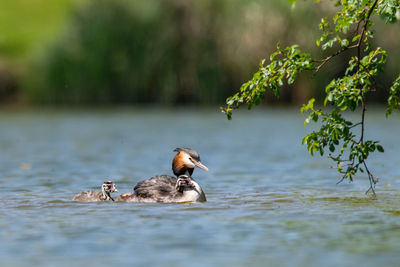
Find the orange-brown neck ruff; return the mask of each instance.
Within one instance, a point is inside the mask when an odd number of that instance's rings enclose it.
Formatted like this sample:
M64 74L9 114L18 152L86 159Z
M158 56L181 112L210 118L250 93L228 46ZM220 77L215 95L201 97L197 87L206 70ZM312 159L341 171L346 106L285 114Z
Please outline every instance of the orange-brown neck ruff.
M183 158L184 154L184 152L179 152L174 158L172 164L172 169L175 175L178 176L186 173L187 172L190 174L188 175L192 175L194 169L193 168L189 168L185 166Z

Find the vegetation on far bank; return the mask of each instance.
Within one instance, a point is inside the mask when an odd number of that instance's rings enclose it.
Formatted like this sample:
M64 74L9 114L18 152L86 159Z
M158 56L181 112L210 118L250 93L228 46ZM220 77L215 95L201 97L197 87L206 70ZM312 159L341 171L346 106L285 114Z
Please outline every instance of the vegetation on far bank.
M315 52L313 40L319 35L317 26L319 14L332 14L334 10L329 1L317 5L311 1L300 1L294 9L288 1L238 0L209 0L195 1L173 0L169 1L151 0L147 1L109 0L87 1L61 0L57 2L42 0L32 2L19 0L3 0L0 4L0 102L25 98L29 104L128 104L143 103L172 104L176 103L201 104L222 103L226 97L239 88L243 80L256 70L258 61L273 51L277 40L283 45L290 44L295 40L304 48ZM349 54L345 54L336 58L331 68L321 70L317 76L301 75L295 85L284 85L281 91L281 101L288 103L301 103L313 94L322 100L324 82L343 73ZM400 53L392 56L388 61L387 72L380 78L383 82L393 80L396 59L400 57ZM399 38L390 37L385 39L384 46L395 47L399 45ZM399 36L399 30L394 27L385 29L385 36ZM374 97L377 101L385 99L388 92L382 92ZM266 101L275 101L273 97L267 96Z

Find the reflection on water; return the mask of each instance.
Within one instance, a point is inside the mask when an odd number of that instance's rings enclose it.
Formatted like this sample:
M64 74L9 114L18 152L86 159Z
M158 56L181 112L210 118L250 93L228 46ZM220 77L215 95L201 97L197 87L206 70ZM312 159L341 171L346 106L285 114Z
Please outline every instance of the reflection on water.
M248 113L238 113L230 123L215 110L184 110L178 111L158 110L78 111L0 112L0 177L2 208L0 219L1 236L0 255L4 266L40 265L45 266L76 266L120 264L139 266L205 266L281 265L310 266L356 265L363 266L398 266L400 259L400 165L398 136L400 118L395 116L388 120L384 118L383 111L370 111L367 136L380 139L387 150L384 154L373 156L369 163L380 179L377 199L368 198L363 192L368 188L367 177L357 177L356 183L335 185L339 177L329 166L330 162L320 157L311 158L300 144L301 138L307 131L297 110L274 109ZM115 181L120 192L128 192L140 180L162 173L171 174L172 149L179 146L187 146L198 150L204 163L211 169L208 173L197 169L194 176L206 192L208 202L196 204L82 203L71 202L74 193L90 189L100 190L101 183L108 178Z

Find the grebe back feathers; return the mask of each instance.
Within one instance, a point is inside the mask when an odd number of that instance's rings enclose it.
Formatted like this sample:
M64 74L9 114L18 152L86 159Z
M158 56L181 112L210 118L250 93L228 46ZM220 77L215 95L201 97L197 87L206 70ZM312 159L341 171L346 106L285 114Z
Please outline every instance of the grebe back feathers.
M180 175L177 179L168 175L160 175L140 182L135 187L133 193L126 193L121 195L118 199L118 201L135 202L152 202L171 203L194 202L202 202L206 201L205 195L200 186L188 175Z

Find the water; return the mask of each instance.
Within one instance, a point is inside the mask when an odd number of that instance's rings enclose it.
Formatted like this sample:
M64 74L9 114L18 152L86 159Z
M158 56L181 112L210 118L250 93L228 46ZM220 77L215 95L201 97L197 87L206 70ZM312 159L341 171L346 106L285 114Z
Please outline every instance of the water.
M398 134L400 130L400 117L396 115L386 120L381 109L369 110L367 137L375 137L381 140L387 152L371 156L370 167L380 179L377 189L378 198L374 200L364 194L369 185L366 176L357 176L355 182L336 185L339 177L335 170L329 168L330 162L324 158L307 156L306 148L301 145L301 138L309 129L303 129L303 118L296 109L273 109L237 113L230 122L215 110L186 110L118 109L120 110L74 111L47 110L37 111L1 111L0 116L0 177L2 209L0 215L0 246L1 266L101 266L120 264L132 266L289 266L400 266L400 166ZM105 179L115 180L119 192L128 192L139 181L157 174L171 174L172 149L179 146L191 147L197 150L210 171L195 170L194 175L205 191L208 199L207 203L189 204L87 203L75 203L70 200L78 192L90 189L99 189Z

